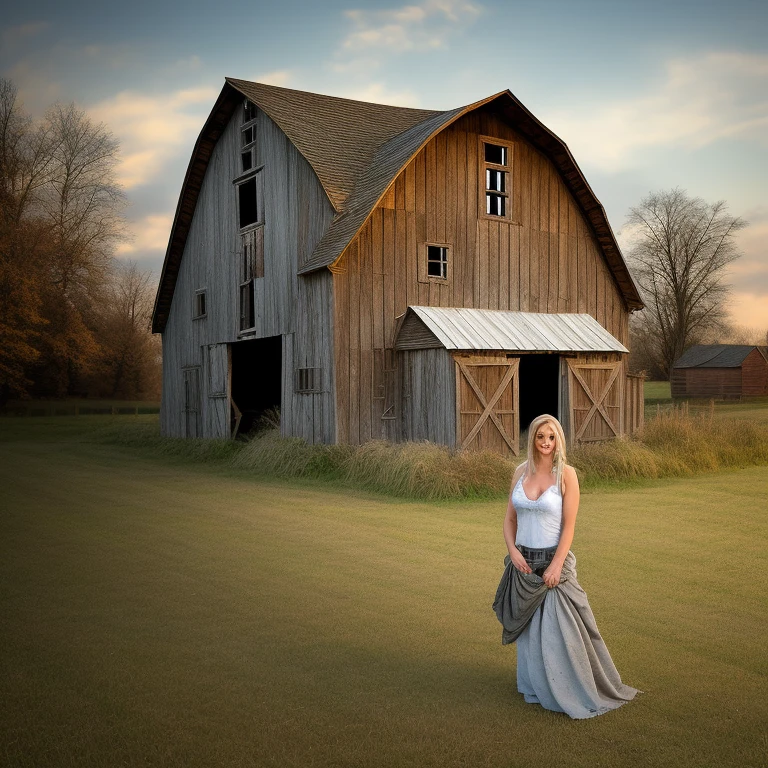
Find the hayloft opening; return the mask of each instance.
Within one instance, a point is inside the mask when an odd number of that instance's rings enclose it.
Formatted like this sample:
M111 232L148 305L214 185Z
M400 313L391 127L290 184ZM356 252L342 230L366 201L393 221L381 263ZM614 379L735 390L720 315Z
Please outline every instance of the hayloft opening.
M519 393L520 427L521 434L526 430L533 419L542 414L547 413L552 415L559 419L560 415L558 411L559 391L560 356L552 354L532 354L530 355L521 355L519 370Z
M281 405L282 357L282 336L276 336L262 339L239 341L231 345L232 374L231 391L232 401L241 414L237 434L245 434L252 430L263 416L273 419L275 409L279 410ZM233 407L232 420L232 430L235 426L236 415Z

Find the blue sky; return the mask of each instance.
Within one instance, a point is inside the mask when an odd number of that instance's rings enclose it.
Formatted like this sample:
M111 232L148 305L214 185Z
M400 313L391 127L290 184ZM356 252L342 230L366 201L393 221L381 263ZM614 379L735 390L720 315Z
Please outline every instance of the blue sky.
M119 254L159 273L175 204L194 140L227 76L384 103L442 109L467 104L507 88L568 144L620 236L628 210L650 191L678 186L709 201L726 199L732 212L751 222L739 237L744 257L733 265L729 279L733 285L732 314L738 325L768 330L768 4L752 0L730 2L559 0L538 2L454 0L376 2L283 0L279 2L97 2L54 3L46 1L5 9L0 24L0 74L14 80L28 109L38 116L54 101L74 101L109 126L122 143L120 177L128 192L132 239Z

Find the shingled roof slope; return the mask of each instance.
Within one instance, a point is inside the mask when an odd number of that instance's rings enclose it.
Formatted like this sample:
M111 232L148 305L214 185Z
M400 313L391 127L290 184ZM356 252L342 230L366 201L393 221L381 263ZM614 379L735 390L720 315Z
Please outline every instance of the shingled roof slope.
M333 265L352 241L392 182L411 159L433 136L463 115L486 105L502 114L509 123L551 159L590 222L628 307L635 309L643 307L637 288L625 263L605 213L565 144L539 121L507 90L471 105L447 111L420 110L361 102L228 78L196 142L179 199L155 303L153 331L161 333L167 320L181 258L205 171L218 139L243 96L251 100L275 122L312 166L338 215L299 272L306 273Z
M418 124L441 114L440 112L383 105L317 94L235 79L227 78L228 82L265 112L285 133L313 168L336 210L340 211L359 178L371 162L377 150L389 140Z
M740 367L747 356L755 349L755 345L695 345L686 350L683 354L674 364L673 368L690 368L694 367L715 368L723 368Z

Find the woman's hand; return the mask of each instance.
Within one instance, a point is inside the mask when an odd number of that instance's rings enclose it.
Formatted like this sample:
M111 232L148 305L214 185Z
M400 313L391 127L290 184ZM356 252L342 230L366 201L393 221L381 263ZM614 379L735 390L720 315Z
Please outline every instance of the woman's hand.
M532 571L522 554L515 548L510 553L510 557L514 567L519 571L523 573L530 574Z
M561 563L557 563L553 560L545 571L542 577L545 584L548 588L556 587L560 581L563 564Z

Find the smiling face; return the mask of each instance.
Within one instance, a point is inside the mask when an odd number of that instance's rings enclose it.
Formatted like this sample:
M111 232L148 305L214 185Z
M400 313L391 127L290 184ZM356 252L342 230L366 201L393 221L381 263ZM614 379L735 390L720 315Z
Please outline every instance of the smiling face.
M556 448L556 435L551 423L547 422L540 425L536 432L534 440L535 447L542 456L551 456L554 452Z

